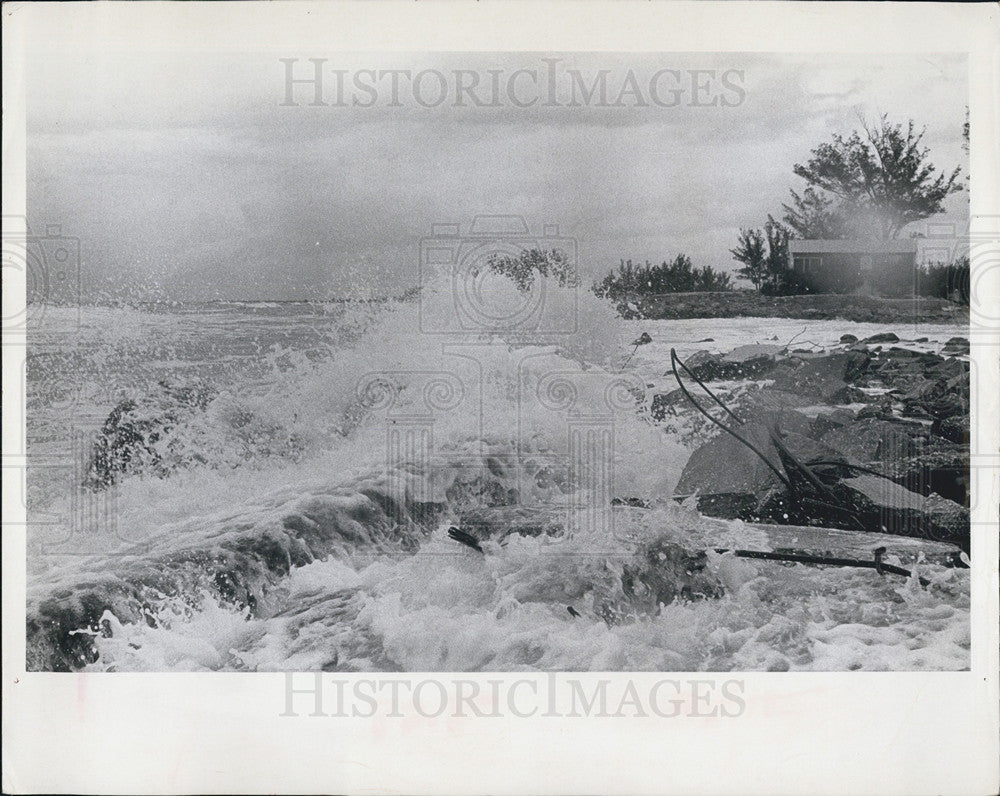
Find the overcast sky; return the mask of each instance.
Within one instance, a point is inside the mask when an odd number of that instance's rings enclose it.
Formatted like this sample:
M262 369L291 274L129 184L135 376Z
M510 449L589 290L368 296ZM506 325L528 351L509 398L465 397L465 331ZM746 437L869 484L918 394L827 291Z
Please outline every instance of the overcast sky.
M49 58L32 66L28 87L28 209L34 231L53 223L81 240L85 284L93 298L262 299L327 298L352 293L361 285L377 294L396 293L418 282L419 241L438 222L469 224L477 214L517 214L540 236L546 223L578 242L579 266L587 284L625 259L662 261L683 251L699 265L733 270L730 253L740 226L761 225L769 212L779 216L790 187L804 187L791 171L820 142L858 127L858 113L927 125L925 142L938 169L968 165L961 139L967 101L965 58L958 56L791 56L724 54L555 54L343 55L289 52L295 78L313 77L311 58L323 58L322 106L312 106L314 85L292 85L293 107L286 106L286 66L277 54L231 56ZM572 95L575 69L587 88L606 70L607 97ZM950 197L948 222L967 223L967 194ZM402 69L395 99L391 91L392 69ZM476 84L455 107L461 82ZM549 69L554 70L557 94L548 96ZM336 70L342 70L345 92L338 96ZM417 90L411 78L426 69Z

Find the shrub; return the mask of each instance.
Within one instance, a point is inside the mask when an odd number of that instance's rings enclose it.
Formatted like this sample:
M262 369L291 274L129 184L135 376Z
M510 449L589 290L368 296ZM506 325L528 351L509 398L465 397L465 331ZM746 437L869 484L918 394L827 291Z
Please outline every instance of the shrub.
M639 267L630 260L621 262L617 270L606 275L603 280L594 284L592 290L598 297L620 300L628 296L689 292L712 292L727 291L731 289L731 278L729 274L716 271L709 266L695 268L687 255L680 254L670 263L665 261L656 267L648 261Z
M928 297L937 297L959 302L968 305L970 301L970 261L968 256L964 256L950 263L929 263L919 268L916 275L916 291L918 295Z
M516 256L491 254L487 260L487 264L493 272L510 278L523 293L530 290L538 273L542 276L555 278L560 287L572 286L575 280L575 270L564 252L556 250L527 249L522 251Z

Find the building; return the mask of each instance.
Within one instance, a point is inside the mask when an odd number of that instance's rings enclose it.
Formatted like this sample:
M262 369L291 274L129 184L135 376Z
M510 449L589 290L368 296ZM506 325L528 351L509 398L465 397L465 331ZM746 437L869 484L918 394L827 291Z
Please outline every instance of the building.
M844 240L793 240L789 241L788 249L789 265L811 292L822 293L857 293L867 295L901 296L913 294L917 247L917 241L913 239L878 241Z

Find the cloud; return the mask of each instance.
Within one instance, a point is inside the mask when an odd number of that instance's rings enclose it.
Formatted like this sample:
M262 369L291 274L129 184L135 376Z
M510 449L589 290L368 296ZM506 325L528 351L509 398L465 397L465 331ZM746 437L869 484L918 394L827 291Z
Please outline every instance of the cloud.
M560 69L578 69L589 80L606 68L612 86L630 71L647 79L659 69L741 71L745 100L734 107L499 107L282 107L283 77L274 55L212 56L186 63L167 60L50 60L33 73L29 94L28 201L33 224L61 223L65 232L80 237L88 284L94 296L139 295L148 288L180 298L324 298L364 289L394 293L416 283L418 241L438 221L468 222L479 213L522 214L535 229L552 222L578 239L583 275L592 279L624 258L661 260L684 251L699 265L731 268L728 251L740 226L758 225L784 201L795 179L790 168L833 131L847 132L857 125L857 111L915 118L929 127L926 142L942 167L965 161L960 137L966 100L963 60L953 56L805 59L787 55L690 54L560 55ZM507 77L519 68L544 66L544 54L345 56L337 64L355 67L501 70ZM951 209L961 214L964 201L955 197Z

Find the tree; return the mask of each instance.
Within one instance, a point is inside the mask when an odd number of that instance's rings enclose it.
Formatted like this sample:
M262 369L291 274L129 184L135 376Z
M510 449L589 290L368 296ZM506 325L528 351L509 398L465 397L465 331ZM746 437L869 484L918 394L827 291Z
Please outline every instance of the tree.
M769 215L763 229L741 229L737 247L730 250L734 258L746 265L737 271L738 275L749 280L759 292L766 289L769 293L782 293L788 270L788 240L792 236L789 229Z
M791 231L785 226L776 220L769 214L764 228L768 247L767 268L769 274L780 274L788 268L788 242L792 235Z
M850 236L851 232L844 216L833 199L819 192L812 186L808 186L801 195L791 189L792 204L783 204L785 222L801 239L839 239Z
M942 212L945 197L963 188L958 180L961 170L958 166L949 174L939 173L928 160L928 148L920 146L926 129L918 131L912 118L906 125L891 124L885 114L875 123L870 124L862 119L862 129L845 138L839 134L812 150L812 156L806 164L795 164L793 171L809 184L801 196L792 191L792 205L784 205L786 223L802 237L844 237L848 235L886 239L895 238L906 225Z
M750 281L755 289L759 292L767 277L767 257L765 251L765 237L759 229L749 229L741 228L736 248L730 250L734 259L745 264L744 266L736 271L737 275Z
M555 278L560 287L571 285L575 280L575 270L564 252L557 250L525 249L516 256L502 255L495 253L488 256L487 263L492 272L508 277L513 280L519 291L526 292L530 290L538 273L542 276Z

